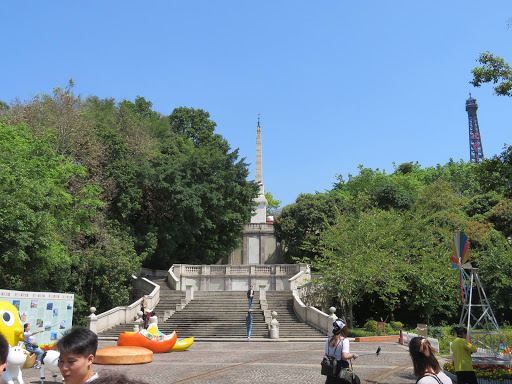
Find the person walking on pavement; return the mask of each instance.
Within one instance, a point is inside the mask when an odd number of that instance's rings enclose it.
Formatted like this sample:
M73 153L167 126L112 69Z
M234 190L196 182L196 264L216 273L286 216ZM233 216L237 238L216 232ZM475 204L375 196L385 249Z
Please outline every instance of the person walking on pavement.
M252 307L252 303L254 296L254 290L252 284L247 292L247 295L249 307L250 310Z
M247 336L248 340L250 340L251 334L252 329L253 321L252 309L250 309L249 308L248 313L246 316L246 324Z
M336 372L336 376L327 376L326 379L325 384L342 384L347 381L338 377L339 374L342 368L350 368L349 360L358 358L358 354L350 352L350 344L348 338L348 329L345 322L340 317L333 322L332 336L328 338L325 344L325 356L335 357L337 363ZM355 375L353 383L360 384L359 376Z
M473 369L471 353L477 352L477 348L470 343L467 339L467 330L463 327L457 327L456 332L457 338L452 343L451 349L452 349L454 361L454 366L457 378L457 384L478 384L477 378Z

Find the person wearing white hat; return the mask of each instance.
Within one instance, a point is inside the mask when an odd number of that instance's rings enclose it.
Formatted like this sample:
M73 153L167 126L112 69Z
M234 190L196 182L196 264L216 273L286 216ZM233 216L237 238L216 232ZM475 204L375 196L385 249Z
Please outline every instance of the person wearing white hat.
M350 345L347 337L348 331L345 323L342 319L338 319L333 322L333 336L326 341L325 348L325 355L335 357L337 361L337 368L338 372L343 368L349 368L348 360L353 359L357 359L358 355L354 353L350 353ZM337 377L326 376L326 384L337 384L343 382Z

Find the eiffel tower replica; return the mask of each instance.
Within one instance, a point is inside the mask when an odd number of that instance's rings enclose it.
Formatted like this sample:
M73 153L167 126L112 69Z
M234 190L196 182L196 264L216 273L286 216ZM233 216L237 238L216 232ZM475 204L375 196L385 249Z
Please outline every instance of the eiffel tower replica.
M461 272L464 276L466 283L462 282L465 296L463 299L463 307L459 323L459 326L464 326L467 330L467 337L472 339L472 343L479 349L473 356L473 363L478 364L501 364L512 365L512 354L503 353L503 349L508 350L507 344L496 319L482 284L477 273L477 269L472 266L470 261L462 265Z
M466 100L466 110L468 114L469 132L470 161L471 162L478 163L482 162L484 157L483 150L482 142L478 123L477 112L478 106L475 99L471 97L471 92L469 95L469 99Z

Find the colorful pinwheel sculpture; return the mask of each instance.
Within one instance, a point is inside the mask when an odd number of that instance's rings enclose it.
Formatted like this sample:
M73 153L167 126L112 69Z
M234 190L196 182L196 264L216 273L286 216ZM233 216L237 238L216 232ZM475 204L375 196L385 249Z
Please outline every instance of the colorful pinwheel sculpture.
M470 245L467 236L462 232L458 232L454 239L454 243L452 246L453 255L452 253L450 260L453 261L452 268L459 268L460 277L461 285L461 294L462 302L464 303L467 296L467 292L465 280L465 275L462 267L468 260L470 255L469 250Z

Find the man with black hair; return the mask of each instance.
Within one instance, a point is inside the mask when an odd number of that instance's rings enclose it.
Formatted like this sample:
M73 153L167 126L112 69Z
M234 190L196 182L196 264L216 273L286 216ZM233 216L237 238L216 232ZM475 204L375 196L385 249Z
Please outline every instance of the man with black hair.
M249 307L250 310L252 307L252 303L254 296L254 290L252 284L247 292L247 295Z
M470 343L467 339L467 330L463 327L457 327L456 332L457 338L452 343L451 347L454 359L454 366L457 378L457 384L478 384L477 378L472 365L472 359L471 354L477 351L477 348Z
M90 330L85 328L76 327L65 333L57 344L58 349L60 353L59 364L59 368L66 384L80 384L93 381L98 378L98 374L93 372L92 367L98 345L98 339L96 334Z
M7 358L9 351L10 346L2 334L0 334L0 377L7 363Z

